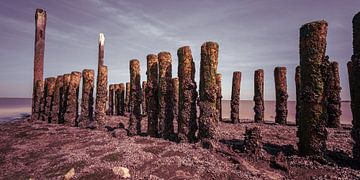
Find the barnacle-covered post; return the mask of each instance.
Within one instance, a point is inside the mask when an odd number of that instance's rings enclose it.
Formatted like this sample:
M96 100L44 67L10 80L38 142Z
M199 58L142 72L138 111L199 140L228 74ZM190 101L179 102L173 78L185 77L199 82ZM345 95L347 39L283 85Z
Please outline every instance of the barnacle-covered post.
M125 110L126 112L130 112L130 106L129 102L130 96L130 82L126 82L126 88L125 103Z
M322 66L325 61L326 43L327 29L328 25L326 21L317 21L315 22L307 23L300 28L300 49L301 87L301 105L298 123L298 130L297 135L299 138L298 148L301 155L322 156L326 149L327 131L325 127L325 107L324 103L325 97L325 89L324 91L325 83L322 71Z
M177 122L178 120L178 111L179 95L179 82L178 78L172 78L172 85L173 91L172 89L173 95L172 93L173 109L173 113L174 121Z
M179 89L179 103L178 126L178 137L180 141L189 142L195 142L195 134L197 130L197 126L196 117L197 111L196 106L197 94L196 90L197 86L195 80L195 65L193 59L191 50L189 46L185 46L178 49L177 53L178 57L178 67Z
M114 107L115 105L114 100L115 84L110 84L109 86L108 101L108 111L107 109L108 115L112 116L113 114L114 116Z
M130 95L129 100L130 110L130 114L128 130L128 135L132 136L137 134L137 135L141 134L141 107L140 109L142 95L141 91L140 76L140 64L139 60L135 59L134 59L130 61Z
M263 69L259 69L255 71L254 78L254 97L253 99L255 103L254 110L255 114L254 119L255 122L264 122L264 109L265 111L264 104L264 73Z
M301 94L301 81L300 66L297 66L295 70L295 77L296 93L296 117L295 122L296 120L296 125L298 125L300 111L301 105L301 96L300 98Z
M94 87L94 70L90 69L84 69L82 73L82 89L81 108L81 114L78 123L79 127L85 128L92 120L93 122L93 115L94 107L93 109L94 99L93 95Z
M40 120L41 116L41 102L43 98L44 92L44 81L42 80L37 80L35 86L35 90L36 94L34 96L34 104L33 109L32 120Z
M199 93L200 95L199 102L200 115L199 120L199 133L198 135L200 139L206 141L215 137L216 129L217 125L218 113L216 109L217 91L218 88L216 82L216 78L218 63L218 57L219 45L214 42L205 42L201 47L201 53L200 76L200 87Z
M143 81L142 84L142 106L141 104L142 108L142 114L143 116L147 116L147 112L146 97L146 92L145 94L147 82L145 81Z
M173 111L172 90L173 92L171 78L172 80L172 61L171 54L168 52L161 52L158 54L159 66L159 115L158 119L159 123L159 136L164 138L165 139L170 139L173 134L174 134L173 118Z
M218 88L217 94L217 98L216 105L219 117L218 118L219 121L222 121L222 88L221 84L222 76L220 73L217 73L216 77L216 81Z
M328 79L327 84L327 92L326 96L327 100L327 119L326 126L332 128L336 128L340 127L340 117L342 113L341 108L341 99L340 94L341 90L340 81L339 71L339 67L337 62L330 62L328 66L328 70L327 70L329 73L327 79Z
M61 75L59 76L57 76L55 85L54 94L53 103L51 113L51 123L55 124L59 124L60 114L60 110L61 94L61 90L63 86L63 76Z
M230 117L233 124L235 124L239 122L239 112L240 96L240 92L241 76L241 72L237 71L236 71L234 73L233 71L232 87L231 104L231 113Z
M287 71L286 67L276 67L274 70L275 87L276 99L276 111L275 122L279 124L286 124L288 112L287 105L288 94L287 91L286 73Z
M147 134L152 137L157 137L158 133L158 112L159 108L158 97L158 59L157 55L152 54L148 54L146 58L147 58L147 70L146 72L147 76L146 97L147 103L148 127Z
M50 77L45 79L44 97L44 113L43 120L49 123L51 123L51 113L53 102L54 92L55 88L56 78L54 77Z
M116 98L118 103L119 103L117 108L118 108L117 112L119 113L116 115L124 116L125 112L125 103L124 99L125 93L125 88L124 83L120 83L119 86L118 90L116 92Z
M106 124L106 108L107 96L108 76L108 70L107 66L101 65L98 70L97 81L96 91L95 116L94 126L97 127L101 128L102 127Z
M71 73L71 77L70 82L68 89L66 100L67 104L66 109L66 111L64 115L64 120L65 120L64 124L70 126L78 126L77 121L79 114L79 88L81 77L81 72L79 72L75 71Z
M353 47L352 64L351 81L351 86L350 86L352 94L352 100L351 105L353 117L352 125L353 124L351 135L355 143L354 142L353 151L353 155L354 159L358 162L360 162L360 107L360 12L354 16L354 17L352 21L353 25Z
M64 74L63 77L63 88L61 88L60 93L61 97L60 101L60 117L59 122L60 124L64 124L65 122L65 115L67 107L67 98L70 82L71 78L71 74Z

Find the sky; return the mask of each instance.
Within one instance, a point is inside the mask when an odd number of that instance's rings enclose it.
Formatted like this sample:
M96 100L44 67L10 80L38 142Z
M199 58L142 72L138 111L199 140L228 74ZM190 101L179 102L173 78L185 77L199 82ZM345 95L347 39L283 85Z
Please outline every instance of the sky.
M274 71L275 66L287 66L287 77L289 100L295 100L295 83L294 78L295 68L299 63L299 29L303 24L313 21L324 19L329 23L327 41L327 53L331 60L336 60L340 66L341 94L342 100L349 100L349 90L346 63L352 55L352 17L359 11L360 0L298 0L167 0L80 0L74 1L58 0L54 1L44 0L3 0L0 7L0 97L31 97L32 90L34 47L35 21L34 16L36 8L44 8L47 12L46 42L44 66L44 77L56 76L73 71L81 71L86 68L97 69L98 35L101 32L105 34L105 63L108 67L109 84L129 81L129 59L139 59L141 64L141 79L146 81L146 55L167 51L171 53L173 62L172 66L173 76L177 76L178 57L176 53L178 48L187 45L191 47L196 67L196 81L199 82L200 48L205 41L216 41L219 45L219 62L218 71L223 77L222 81L223 95L224 99L230 99L232 75L233 71L242 71L241 90L241 100L251 100L253 96L253 78L255 69L264 69L265 75L265 100L275 100Z

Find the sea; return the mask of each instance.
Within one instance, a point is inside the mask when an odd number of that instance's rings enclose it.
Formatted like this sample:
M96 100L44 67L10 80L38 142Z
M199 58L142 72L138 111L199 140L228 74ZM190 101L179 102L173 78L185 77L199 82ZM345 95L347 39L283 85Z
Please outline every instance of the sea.
M0 98L0 122L4 122L18 120L30 115L31 111L31 98ZM254 118L254 113L253 109L254 105L254 102L250 100L240 100L240 111L239 115L241 119L249 120ZM352 119L352 115L350 107L350 102L344 101L341 105L342 115L340 120L342 124L351 124ZM269 122L274 122L275 116L275 101L265 101L265 120ZM295 122L296 105L296 101L288 101L288 115L287 120L290 124ZM222 100L222 106L223 110L222 117L226 119L230 117L230 100Z

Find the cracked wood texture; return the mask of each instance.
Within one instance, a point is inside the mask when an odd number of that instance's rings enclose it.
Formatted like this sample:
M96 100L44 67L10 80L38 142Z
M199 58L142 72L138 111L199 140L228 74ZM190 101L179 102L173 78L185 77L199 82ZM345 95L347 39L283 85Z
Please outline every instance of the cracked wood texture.
M32 114L34 114L36 107L35 109L36 93L37 95L36 88L36 84L38 80L44 81L43 80L44 59L45 41L45 34L46 26L47 14L45 10L41 9L36 9L35 16L35 37L34 58L34 67L33 71L34 75L33 80L32 104Z
M325 112L326 108L324 104L324 92L325 84L322 71L322 67L325 61L326 43L327 29L328 25L326 21L316 21L303 25L300 29L300 57L301 79L301 107L299 116L297 136L299 137L298 147L300 155L318 156L322 156L326 149L327 131L325 127Z

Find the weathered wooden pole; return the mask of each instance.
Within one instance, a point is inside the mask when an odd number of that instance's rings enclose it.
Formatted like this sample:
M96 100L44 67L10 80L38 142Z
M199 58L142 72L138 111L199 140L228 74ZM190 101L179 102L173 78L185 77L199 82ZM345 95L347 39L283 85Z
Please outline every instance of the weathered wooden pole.
M83 128L87 127L92 120L93 122L94 100L93 94L94 88L94 70L90 69L84 69L82 73L82 89L81 108L81 114L79 119L78 124L79 127Z
M64 120L65 120L64 124L70 126L77 126L77 121L79 114L79 88L81 77L81 72L77 72L75 71L71 73L71 77L70 82L68 89L67 98L67 102L66 111L64 116Z
M326 126L332 128L336 128L340 127L340 117L342 113L341 108L341 99L340 94L341 90L340 81L339 71L339 67L337 62L331 62L328 67L329 74L328 74L327 95L327 119Z
M43 80L37 80L35 86L35 90L36 94L34 96L34 104L33 109L32 120L40 120L41 118L41 102L43 98L44 92L44 84Z
M104 65L104 47L105 37L103 33L99 33L98 49L98 69L99 71L100 67Z
M119 102L117 98L117 93L121 92L120 91L120 85L118 84L114 84L113 95L113 115L117 115L115 116L119 115Z
M352 101L353 98L353 87L352 82L353 82L352 67L352 61L348 61L350 62L347 62L348 78L349 83L350 97Z
M358 162L360 162L360 107L360 12L354 16L354 17L352 21L353 25L353 45L352 66L352 71L351 75L352 83L352 101L351 105L353 117L353 122L352 120L353 127L351 133L351 135L355 143L354 142L353 151L353 155L354 159Z
M158 119L159 123L159 136L165 139L170 139L174 132L173 119L174 119L173 115L172 86L171 77L172 79L172 61L171 54L168 52L161 52L158 54L159 66L159 115Z
M201 47L201 53L200 76L200 84L199 95L200 93L199 102L200 115L199 118L199 131L198 135L200 140L212 139L215 137L216 129L217 125L218 113L216 109L217 89L216 78L218 62L218 57L219 45L214 42L205 42Z
M36 84L38 80L44 81L43 80L44 59L45 41L45 34L46 26L47 14L45 10L41 9L36 9L35 16L35 37L34 58L34 70L33 68L34 73L33 82L32 103L32 114L34 114L36 109L35 106L36 102L34 101L38 101L35 96L38 94L36 91L37 88L39 88L42 86L39 86L36 88Z
M218 120L221 121L222 121L222 88L221 84L222 76L220 73L217 73L216 77L216 81L218 88L217 94L217 98L216 105L219 117Z
M296 118L295 120L297 126L298 124L300 111L301 105L301 76L300 67L299 64L296 68L295 73L295 77L296 93Z
M114 84L110 84L109 87L108 102L108 115L113 116L114 114L114 96L115 86Z
M144 81L142 83L142 106L141 104L142 108L142 114L143 116L147 116L147 111L146 98L146 94L145 92L147 83L148 82Z
M108 71L107 66L101 65L98 70L96 89L95 117L95 120L93 126L94 124L95 128L99 128L103 127L106 123L106 108L107 96L108 76Z
M147 103L148 127L147 134L152 137L157 137L158 133L158 113L159 109L158 96L158 59L157 55L152 54L148 54L146 58L147 58L147 73L146 71L147 76L146 97Z
M60 124L64 124L65 122L65 115L67 107L67 98L70 82L71 78L71 74L64 74L63 77L63 88L61 88L60 92L61 96L60 103L60 117L59 122Z
M245 136L244 143L244 152L245 152L253 156L257 156L260 155L262 147L262 140L261 131L259 127L247 128L246 126L246 130L244 136Z
M56 80L57 79L53 77L49 77L45 79L44 96L44 113L43 120L49 123L51 123L51 113L54 95L55 86Z
M260 122L264 122L264 109L265 111L264 104L264 73L263 69L259 69L255 71L254 76L254 97L253 99L255 103L254 110L255 114L254 119L254 121L258 123Z
M130 61L130 95L129 100L130 110L130 114L128 130L128 135L130 136L137 135L135 134L140 135L141 133L141 107L140 109L141 101L141 94L140 73L140 64L139 60L135 59L134 59Z
M239 122L239 112L240 96L240 92L241 76L241 72L237 71L235 71L234 73L233 71L232 87L231 104L231 115L230 115L232 123L235 124Z
M178 67L179 89L179 103L178 126L178 137L180 141L189 142L195 142L196 139L195 134L198 128L196 119L197 113L196 105L197 95L197 90L196 92L197 85L195 81L195 66L192 55L191 49L189 46L185 46L178 49L177 53L178 57Z
M172 89L173 95L172 93L173 109L173 113L174 121L177 122L178 122L178 110L179 104L178 106L179 102L179 82L178 78L172 78L172 85L173 91Z
M124 83L120 83L119 86L118 90L116 92L116 97L118 104L119 102L118 108L119 108L117 112L119 113L116 115L124 116L125 114L125 99L124 101L125 93L125 88Z
M325 84L322 72L322 67L325 59L326 45L327 27L328 25L326 21L317 21L315 22L307 23L300 28L300 49L301 87L301 105L298 124L298 130L297 135L299 138L298 148L301 155L321 156L325 152L326 148L327 131L325 127L325 119L324 90Z
M59 124L60 115L60 111L61 95L61 90L63 86L63 76L61 75L59 76L57 76L56 81L54 93L53 103L51 112L51 123L55 124Z
M130 82L126 82L126 89L125 104L125 110L126 112L130 112L130 107L129 109L130 105L129 103L130 95Z
M288 93L287 92L287 80L286 75L287 71L286 67L276 67L274 70L275 87L276 101L276 111L275 122L279 124L286 124L287 120L288 111L287 106Z

